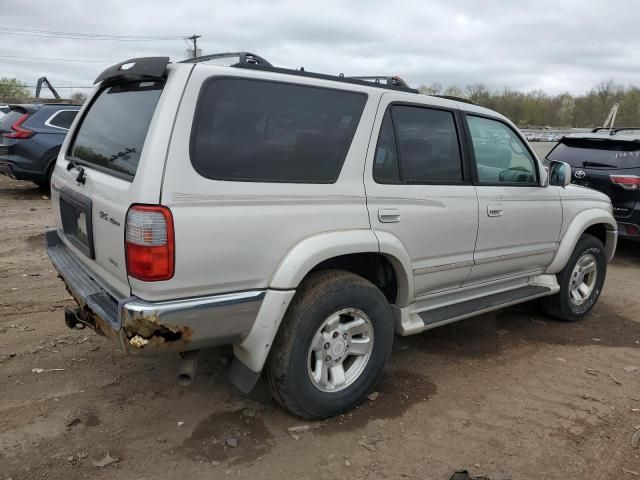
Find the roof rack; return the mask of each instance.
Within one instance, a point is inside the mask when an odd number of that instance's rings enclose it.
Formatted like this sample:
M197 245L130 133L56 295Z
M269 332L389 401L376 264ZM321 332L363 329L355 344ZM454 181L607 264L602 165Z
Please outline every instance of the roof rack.
M384 84L399 87L410 88L408 84L399 76L350 76L346 78L367 81L372 82L376 84L381 84L384 80Z
M303 67L299 69L292 69L273 66L270 62L258 55L248 52L228 52L208 55L186 59L177 63L198 63L216 59L227 58L238 58L238 62L230 66L237 68L246 68L285 74L302 76L307 77L348 83L404 91L412 93L419 93L418 90L411 88L398 76L366 76L348 77L341 73L337 76L305 71Z
M272 64L260 56L249 52L227 52L223 53L219 53L207 55L186 59L177 63L198 63L215 59L230 58L238 58L238 63L231 66L255 65L259 65L268 67L272 67Z
M474 105L478 105L477 103L469 99L461 97L446 95L429 95L431 96L444 99L470 104Z
M640 127L623 127L615 128L601 127L597 127L592 130L591 133L597 133L600 131L606 131L610 132L610 135L614 135L618 133L618 132L629 131L640 131Z

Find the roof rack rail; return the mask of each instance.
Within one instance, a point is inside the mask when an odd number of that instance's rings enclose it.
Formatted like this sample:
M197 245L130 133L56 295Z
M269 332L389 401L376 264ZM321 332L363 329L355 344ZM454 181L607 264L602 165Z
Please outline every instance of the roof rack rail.
M477 103L469 99L461 97L446 95L429 95L431 96L444 99L470 104L474 105L478 105Z
M378 84L382 84L383 80L385 85L387 85L399 87L410 88L408 84L399 76L382 76L377 75L373 76L350 76L346 78L371 82Z
M610 132L611 135L614 135L619 132L628 131L640 131L640 127L623 127L615 128L601 127L597 127L593 129L592 128L591 133L596 133L600 131L606 131Z
M232 66L251 65L257 65L269 67L272 67L272 64L260 56L252 53L242 51L244 52L230 52L211 54L183 60L178 63L197 63L216 59L229 58L238 58L238 63Z
M177 63L199 63L214 59L229 58L238 58L238 62L231 65L231 67L252 69L290 75L294 75L367 86L372 86L387 89L405 91L411 93L419 93L418 90L411 88L400 77L394 76L382 76L347 77L342 72L338 75L331 75L307 71L302 67L296 69L277 67L258 55L248 52L227 52L207 55L183 60Z

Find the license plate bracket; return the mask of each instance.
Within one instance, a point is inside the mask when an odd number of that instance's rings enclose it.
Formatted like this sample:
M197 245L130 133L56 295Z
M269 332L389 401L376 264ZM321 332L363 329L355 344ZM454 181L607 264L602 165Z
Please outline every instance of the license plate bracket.
M91 199L65 187L61 190L59 202L63 231L67 239L84 254L93 260L95 258L92 222L92 203Z

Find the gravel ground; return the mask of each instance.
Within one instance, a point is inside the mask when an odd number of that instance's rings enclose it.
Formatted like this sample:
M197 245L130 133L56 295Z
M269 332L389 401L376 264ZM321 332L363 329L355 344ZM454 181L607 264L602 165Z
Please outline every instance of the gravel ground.
M640 322L636 313L640 308L640 249L635 244L621 244L615 261L610 266L604 294L591 315L578 324L556 322L542 315L535 302L470 319L416 336L396 339L392 359L377 396L347 415L320 423L309 423L288 415L267 398L261 385L251 398L240 396L226 380L229 350L207 351L193 386L185 388L175 384L178 356L142 359L125 357L113 344L89 331L69 331L63 324L63 307L71 302L61 281L57 279L43 249L43 232L53 225L49 200L32 185L0 178L0 452L0 479L78 479L199 478L282 479L387 478L446 479L458 468L494 479L633 479L640 470L640 449L631 448L631 437L640 426L640 338Z

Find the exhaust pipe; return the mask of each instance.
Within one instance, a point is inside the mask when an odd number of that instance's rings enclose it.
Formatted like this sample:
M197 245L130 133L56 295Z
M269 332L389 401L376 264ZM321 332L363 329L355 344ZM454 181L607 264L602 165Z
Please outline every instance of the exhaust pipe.
M184 386L189 386L194 380L196 373L197 364L199 356L199 350L191 351L179 353L182 359L179 368L177 379L177 384Z

